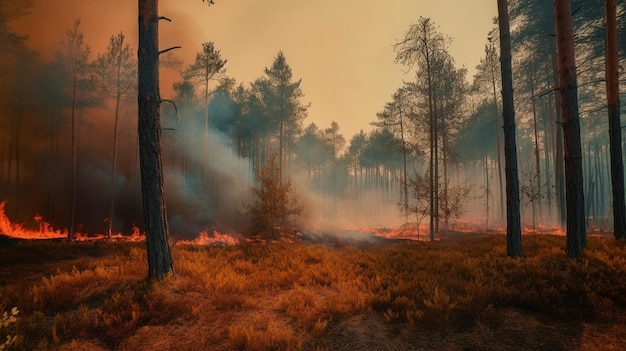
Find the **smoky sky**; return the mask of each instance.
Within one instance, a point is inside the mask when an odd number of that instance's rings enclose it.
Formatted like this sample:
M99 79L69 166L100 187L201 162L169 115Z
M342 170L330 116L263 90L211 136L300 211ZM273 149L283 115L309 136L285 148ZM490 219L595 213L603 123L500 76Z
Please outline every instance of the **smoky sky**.
M284 51L296 77L302 79L306 101L312 102L308 120L326 126L333 120L338 122L344 135L351 136L363 128L367 133L371 128L369 123L402 81L413 79L414 72L394 63L393 43L402 38L407 29L422 16L432 18L441 32L452 37L450 49L458 65L467 67L471 76L475 67L483 55L488 33L493 27L492 18L497 14L495 2L490 0L471 1L453 0L442 6L436 2L405 0L383 2L371 0L361 1L311 1L273 0L260 2L255 0L217 1L209 8L201 0L160 0L160 14L173 20L160 23L160 47L183 46L174 53L187 63L191 62L205 41L214 41L217 48L228 61L227 73L240 82L250 82L259 77L279 50ZM16 32L29 35L28 44L44 55L51 55L75 18L81 18L86 40L94 53L102 52L110 36L123 31L130 39L137 36L137 2L121 0L100 1L62 0L55 1L35 0L31 14L12 24ZM162 77L162 93L168 98L172 95L171 84L180 78L177 72L165 70ZM135 38L130 45L136 47Z

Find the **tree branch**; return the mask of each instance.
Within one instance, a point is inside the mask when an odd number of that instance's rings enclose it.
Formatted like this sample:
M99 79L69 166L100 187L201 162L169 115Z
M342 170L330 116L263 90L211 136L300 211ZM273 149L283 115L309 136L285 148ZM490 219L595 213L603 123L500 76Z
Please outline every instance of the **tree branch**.
M175 49L179 49L183 47L179 46L173 46L175 47L170 47L170 48L159 51L158 54L160 55L167 52Z
M161 16L157 19L161 20L165 20L169 22L173 21L169 18L162 16Z

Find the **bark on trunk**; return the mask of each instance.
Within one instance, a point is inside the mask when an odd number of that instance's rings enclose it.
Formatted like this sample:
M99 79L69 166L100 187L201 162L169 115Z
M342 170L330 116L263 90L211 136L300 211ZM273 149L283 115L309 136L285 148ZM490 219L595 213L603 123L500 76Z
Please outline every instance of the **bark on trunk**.
M624 171L622 155L622 147L620 119L619 78L619 67L617 37L616 0L605 0L606 30L606 79L608 106L611 175L613 203L614 227L614 238L619 239L626 238L626 206L624 196Z
M519 184L517 162L517 154L513 92L510 34L509 24L508 5L506 0L498 0L498 8L500 39L502 87L503 107L504 140L505 146L505 169L506 187L507 217L507 255L511 257L521 257L522 253L520 209Z
M139 0L139 38L138 61L138 125L143 211L146 234L146 240L148 259L149 279L160 280L169 272L173 270L173 264L170 246L168 240L169 236L165 202L163 192L163 182L160 139L161 135L160 122L160 106L158 56L158 0Z
M73 76L72 102L71 119L71 129L72 137L71 135L72 149L72 178L70 220L70 227L68 233L68 240L70 241L74 240L77 194L77 126L76 117L77 101L76 103L77 95L77 81L76 72L74 71ZM76 70L74 66L72 70Z
M434 125L435 125L432 79L431 74L429 50L427 42L424 41L426 46L425 55L427 69L429 113L429 119L430 157L429 161L430 171L429 175L430 185L429 191L430 201L429 218L430 216L429 226L430 241L434 241L436 228L435 227L435 219L436 213L435 206L435 198L434 193L436 179L434 175L435 161L435 149L434 145L435 133Z
M564 145L565 177L567 222L566 239L566 251L569 256L575 257L581 254L586 245L585 211L584 205L582 157L578 108L576 68L575 64L571 9L570 0L555 0L554 5L557 41L559 77L560 103L561 108Z
M121 95L119 86L120 76L119 68L118 66L117 77L117 85L116 102L114 124L113 147L112 169L111 190L111 197L110 210L108 230L108 238L111 239L113 232L113 226L115 210L115 203L116 181L117 164L118 152L118 133L119 111Z
M502 172L501 150L500 131L499 114L497 100L497 88L495 71L492 63L491 65L493 102L495 124L496 146L497 163L498 171L499 197L500 204L498 222L501 223L502 218L502 214L504 206L504 194ZM495 60L490 60L491 62Z
M558 124L555 135L555 153L554 157L555 169L556 195L558 208L559 220L561 226L566 226L566 212L565 189L565 174L564 167L563 144L563 131L561 127L562 122L561 117L560 94L555 91L554 95L555 115L555 123ZM551 43L552 47L552 65L554 86L556 90L560 86L559 85L558 62L556 44L556 36Z

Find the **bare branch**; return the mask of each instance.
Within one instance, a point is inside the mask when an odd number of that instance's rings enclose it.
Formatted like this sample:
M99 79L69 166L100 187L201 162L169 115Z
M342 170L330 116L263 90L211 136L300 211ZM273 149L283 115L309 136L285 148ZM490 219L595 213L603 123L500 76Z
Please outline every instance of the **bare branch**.
M170 48L159 51L158 54L160 55L167 52L175 49L179 49L183 47L179 46L173 46L175 47L170 47Z

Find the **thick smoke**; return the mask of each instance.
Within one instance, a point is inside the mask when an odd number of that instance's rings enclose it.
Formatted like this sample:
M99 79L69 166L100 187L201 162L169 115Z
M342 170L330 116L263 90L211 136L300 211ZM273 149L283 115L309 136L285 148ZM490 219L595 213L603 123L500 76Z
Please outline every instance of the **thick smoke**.
M15 221L33 224L33 215L38 214L57 228L67 228L70 222L72 192L71 95L66 74L60 69L50 48L40 56L30 51L26 43L18 40L11 48L0 53L0 75L4 78L0 93L0 200L7 200L6 213ZM203 229L242 234L248 227L244 204L254 201L250 189L255 183L251 159L238 156L235 125L236 109L232 101L216 93L208 109L209 133L205 135L205 112L179 100L176 113L170 105L164 105L162 111L162 139L165 192L171 233L180 238L193 238ZM77 193L76 222L84 233L105 233L112 219L114 232L130 233L134 225L142 226L142 213L137 130L137 106L134 98L123 101L120 116L115 189L112 189L114 112L114 102L109 99L97 101L87 88L79 91L80 103L76 111L77 135ZM332 170L313 172L304 169L294 155L288 171L304 209L303 215L296 219L296 225L307 235L343 234L350 235L368 228L393 227L405 221L397 206L401 191L401 183L397 175L387 178L384 185L359 183L363 174L343 174L343 179L327 179ZM190 39L192 29L164 31L163 46L197 42L198 38ZM168 84L162 83L162 93L171 99ZM90 61L99 53L101 49L92 51ZM114 198L113 218L109 211ZM64 37L49 39L60 43ZM7 32L8 28L0 24L0 30ZM136 37L136 33L130 32L127 37ZM375 164L383 164L383 160L375 160ZM390 155L382 153L380 159Z

